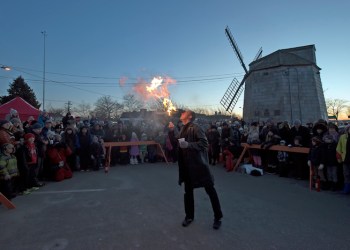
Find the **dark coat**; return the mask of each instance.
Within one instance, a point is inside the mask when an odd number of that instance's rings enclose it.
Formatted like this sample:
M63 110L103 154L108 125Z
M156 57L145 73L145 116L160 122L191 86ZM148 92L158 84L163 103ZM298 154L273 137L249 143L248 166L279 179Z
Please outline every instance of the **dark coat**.
M179 148L179 181L180 183L184 182L194 188L203 187L207 186L214 185L214 180L212 174L210 173L208 159L208 141L203 130L197 125L191 122L184 126L180 132L179 138L184 138L189 143L188 148Z
M308 160L310 160L313 166L318 166L325 163L325 153L324 146L322 145L315 145L317 146L312 146L310 149L309 155L308 156Z

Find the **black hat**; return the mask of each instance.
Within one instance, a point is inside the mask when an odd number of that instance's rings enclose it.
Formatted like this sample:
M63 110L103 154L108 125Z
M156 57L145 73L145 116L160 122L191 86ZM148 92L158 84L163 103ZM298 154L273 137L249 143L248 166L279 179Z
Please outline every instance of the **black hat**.
M37 123L34 124L30 127L33 129L41 129L42 127L42 125L41 124L37 122Z

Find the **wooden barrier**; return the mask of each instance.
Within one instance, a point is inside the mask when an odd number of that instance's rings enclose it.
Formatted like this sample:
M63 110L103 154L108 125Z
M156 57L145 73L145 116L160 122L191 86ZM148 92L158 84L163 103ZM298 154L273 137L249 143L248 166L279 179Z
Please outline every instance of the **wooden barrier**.
M0 192L0 203L1 203L6 207L9 209L13 209L16 208L14 204L9 200Z
M291 147L279 145L274 145L270 147L267 149L261 148L261 145L257 144L254 144L250 145L247 143L241 143L243 150L236 163L232 170L234 171L237 169L241 162L247 150L252 149L268 150L279 151L294 153L297 153L308 154L310 150L310 148L306 147ZM311 190L312 188L312 170L310 167L309 174L309 184Z
M129 141L125 142L104 142L104 144L106 148L106 168L105 170L107 173L110 167L111 159L111 155L112 147L130 146L151 145L157 145L157 149L160 153L161 155L164 159L167 164L168 164L168 162L163 149L162 148L160 144L154 141L144 141L132 142Z

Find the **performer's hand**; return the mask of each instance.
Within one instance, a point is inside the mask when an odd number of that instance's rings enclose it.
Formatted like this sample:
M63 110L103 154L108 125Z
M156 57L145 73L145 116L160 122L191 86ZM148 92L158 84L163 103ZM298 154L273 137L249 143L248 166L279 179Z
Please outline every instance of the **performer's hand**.
M311 162L312 161L308 160L307 164L310 168L311 166Z
M8 174L7 173L4 177L5 180L10 180L11 178L12 177Z
M324 166L323 164L320 164L318 168L318 170L323 170Z
M187 148L188 146L188 142L186 141L180 141L179 144L180 148Z

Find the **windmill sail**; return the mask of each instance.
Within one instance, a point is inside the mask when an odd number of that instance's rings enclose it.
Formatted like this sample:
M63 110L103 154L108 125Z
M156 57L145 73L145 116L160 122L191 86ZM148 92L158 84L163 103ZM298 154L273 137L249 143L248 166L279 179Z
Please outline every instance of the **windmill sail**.
M235 106L238 101L240 96L242 93L244 89L243 82L244 78L241 83L235 78L234 78L225 93L220 102L227 112L233 113L232 112Z
M262 53L263 51L261 46L257 53L254 59L252 60L255 61L261 58L262 57Z
M241 53L236 42L233 37L228 27L225 28L225 33L230 42L231 45L234 50L241 64L244 69L245 73L248 73L248 71L244 63L242 54Z

